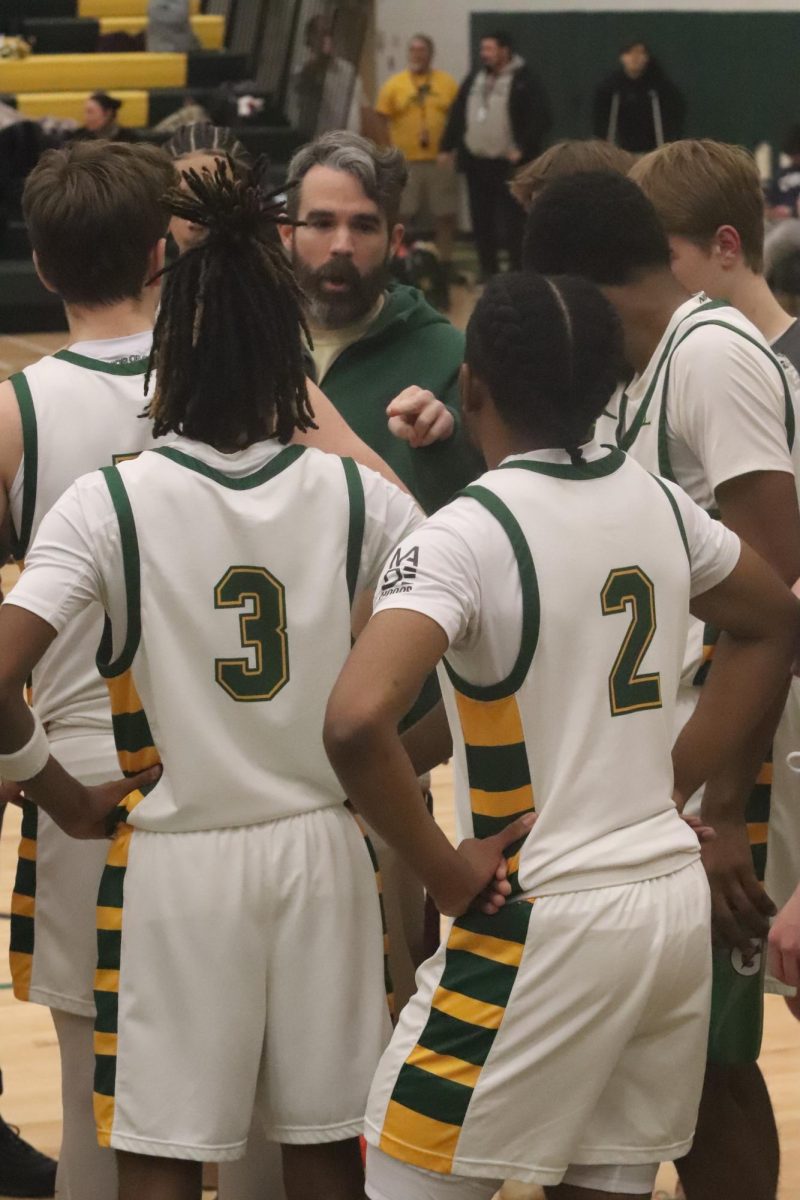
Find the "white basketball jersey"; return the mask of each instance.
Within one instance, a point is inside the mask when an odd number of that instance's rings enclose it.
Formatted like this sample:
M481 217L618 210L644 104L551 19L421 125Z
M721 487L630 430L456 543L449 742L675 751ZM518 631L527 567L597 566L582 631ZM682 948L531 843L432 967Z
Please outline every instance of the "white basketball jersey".
M164 770L159 782L142 796L135 792L130 823L146 830L174 832L255 824L343 803L345 797L325 755L321 734L327 700L351 646L351 601L357 583L365 519L364 488L358 467L351 461L295 446L276 451L273 442L258 470L232 477L173 446L157 450L104 472L119 522L125 571L126 599L113 603L114 587L108 586L110 624L98 662L109 683L122 768L131 773L161 759Z
M11 492L11 515L15 533L14 554L22 561L43 518L58 498L80 476L140 452L154 443L151 422L141 417L145 403L144 383L151 336L114 340L133 344L140 353L123 362L106 361L65 350L44 358L11 378L18 402L23 430L23 461ZM107 690L93 663L104 624L101 606L93 605L78 616L45 654L33 673L33 705L50 732L63 727L110 730L111 718Z
M671 394L673 356L695 330L710 326L719 326L739 336L751 355L770 363L783 397L783 419L786 431L786 442L794 466L795 480L800 497L800 438L795 433L800 400L793 382L798 376L786 361L773 352L752 324L740 311L721 301L710 301L701 296L695 297L694 306L684 305L684 315L676 322L644 373L627 390L622 390L596 424L596 436L599 441L618 445L648 470L681 485L695 501L716 516L712 491L699 462L695 463L692 479L677 479L671 459L668 432L668 402ZM681 683L687 687L699 681L698 674L709 660L713 640L706 643L703 623L690 618Z
M569 891L649 878L680 868L698 854L697 840L674 809L671 754L675 700L686 634L691 578L687 540L677 504L667 488L614 448L603 457L575 467L559 463L512 459L464 491L497 519L497 537L507 536L514 550L522 587L523 634L515 666L506 680L492 686L475 685L460 677L448 663L440 672L453 736L459 828L463 836L487 836L532 807L540 817L522 849L510 848L509 871L514 891L527 895ZM489 627L509 586L507 578L487 579L481 593L480 626ZM462 670L469 666L469 650L463 650ZM576 544L575 530L588 531Z

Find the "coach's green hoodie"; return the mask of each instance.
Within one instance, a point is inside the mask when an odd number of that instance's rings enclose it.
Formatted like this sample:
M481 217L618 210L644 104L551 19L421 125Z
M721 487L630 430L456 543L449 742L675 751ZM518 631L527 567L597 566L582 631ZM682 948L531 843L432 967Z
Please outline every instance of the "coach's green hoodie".
M458 392L458 374L464 352L464 336L441 314L431 307L417 289L398 283L389 289L383 309L361 338L346 348L334 361L323 378L316 381L354 431L390 465L427 513L440 507L484 470L480 457L468 444L462 428ZM389 432L385 408L401 392L412 384L429 390L452 410L456 423L455 433L446 441L416 450Z

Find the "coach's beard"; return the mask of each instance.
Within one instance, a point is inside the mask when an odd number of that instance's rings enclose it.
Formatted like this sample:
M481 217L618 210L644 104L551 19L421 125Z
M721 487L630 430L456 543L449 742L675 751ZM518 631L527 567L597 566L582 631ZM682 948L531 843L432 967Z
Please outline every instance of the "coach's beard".
M293 263L297 280L306 296L310 323L318 328L337 329L356 323L371 311L388 285L389 275L388 259L365 275L361 275L352 262L347 259L327 263L318 269L308 268L295 253Z

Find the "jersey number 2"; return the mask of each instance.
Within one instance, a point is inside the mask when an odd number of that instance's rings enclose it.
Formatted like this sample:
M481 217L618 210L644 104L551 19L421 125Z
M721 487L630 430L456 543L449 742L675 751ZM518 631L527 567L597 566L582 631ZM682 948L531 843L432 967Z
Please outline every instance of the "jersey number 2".
M611 571L601 592L601 604L604 615L618 614L630 609L631 621L609 676L609 697L612 717L648 709L662 707L660 673L639 674L639 669L654 636L656 625L654 584L640 567L628 567Z
M252 658L215 659L215 680L234 700L244 702L272 700L289 680L289 664L284 585L264 568L235 566L229 568L214 589L214 608L250 608L239 616L242 647L251 651Z

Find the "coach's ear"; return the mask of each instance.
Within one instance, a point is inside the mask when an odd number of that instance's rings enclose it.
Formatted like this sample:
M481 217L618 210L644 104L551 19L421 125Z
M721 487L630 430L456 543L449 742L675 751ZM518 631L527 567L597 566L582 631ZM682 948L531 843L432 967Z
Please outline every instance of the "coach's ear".
M285 252L291 256L294 240L295 226L285 223L278 223L278 232L282 242Z
M55 293L56 289L48 280L42 272L36 251L34 250L32 254L32 258L37 275L45 288L50 292Z

